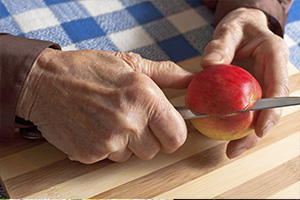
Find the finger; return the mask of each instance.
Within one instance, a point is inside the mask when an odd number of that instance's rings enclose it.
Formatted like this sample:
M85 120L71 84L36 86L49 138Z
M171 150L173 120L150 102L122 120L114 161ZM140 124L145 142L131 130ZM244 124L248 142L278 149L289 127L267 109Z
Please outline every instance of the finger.
M288 61L289 51L287 47L283 42L281 38L275 38L271 41L274 45L268 45L269 48L264 48L264 46L255 52L254 56L256 57L256 64L259 66L263 66L265 69L263 76L264 78L262 84L263 92L263 96L266 98L276 97L289 96L289 83L287 65ZM255 127L256 134L260 137L262 137L268 133L279 121L281 119L282 109L272 109L270 110L263 110L260 114ZM281 48L281 51L278 51L278 48Z
M227 144L227 149L226 153L227 157L231 159L239 156L248 150L252 148L258 144L259 143L259 139L254 132L247 136L238 140L230 141L228 145Z
M135 70L145 74L151 78L156 84L163 88L178 88L176 89L186 88L190 81L191 81L195 74L185 70L173 62L169 61L161 61L163 62L153 61L142 58L139 54L131 53L109 52L105 52L105 53L114 55L119 57L123 60Z
M152 79L156 84L162 88L174 88L179 89L186 88L195 75L195 74L180 67L178 65L171 61L165 61L157 62L145 59L143 59L135 65L142 71L140 72L144 73Z
M68 155L68 158L73 161L77 161L86 164L92 164L98 162L107 158L112 152L116 152L123 148L121 147L122 143L115 145L112 144L112 142L108 142L100 141L92 143L89 143L87 147L85 144L87 143L84 140L80 145L73 148L63 150L66 155ZM66 145L69 146L71 145Z
M184 120L167 99L160 89L157 86L169 88L185 88L194 76L194 74L183 69L174 63L169 61L163 62L156 62L144 59L141 58L138 54L130 53L114 53L110 52L107 54L111 54L121 58L127 63L135 70L141 72L151 78L156 84L151 85L151 90L154 90L145 95L147 99L151 99L155 98L152 104L148 106L149 112L149 121L148 123L150 128L153 132L155 136L161 144L162 151L169 153L173 152L183 144L186 139L187 132Z
M159 142L153 134L153 132L147 127L146 126L142 133L137 133L134 135L130 137L128 147L135 155L144 160L149 160L153 158L160 150L161 146Z
M92 164L100 161L106 159L109 155L110 154L94 155L82 154L76 153L78 154L67 154L69 160L73 161L77 161L82 163L85 164Z
M172 153L177 149L185 142L187 135L187 131L185 123L182 117L166 99L165 100L157 101L158 103L154 104L151 116L149 118L149 125L151 129L160 142L162 146L162 151L166 153Z
M261 111L255 126L255 132L258 137L264 137L281 119L282 109L278 108L274 109Z
M123 149L116 152L111 153L108 157L108 159L112 160L110 161L119 162L123 162L127 161L131 156L132 154L132 152L125 147L124 149L123 147Z
M201 67L205 68L206 67L211 65L220 64L230 64L232 61L234 57L236 50L238 49L242 39L243 35L242 31L240 29L237 24L222 23L220 22L216 28L214 32L213 40L206 45L204 56L201 61Z
M92 164L105 159L107 158L107 155L104 156L100 158L95 159L87 156L86 157L78 156L71 154L67 154L69 160L71 161L75 161L85 164Z
M262 110L260 113L255 126L255 131L258 137L263 137L277 124L278 124L281 118L282 112L282 108L275 108L277 109ZM271 87L275 89L270 89L270 87L267 87L266 91L266 95L263 97L269 98L273 97L288 96L289 92L288 79L287 80L282 82L281 84L277 83L278 84L274 83ZM272 84L271 83L267 83L270 84Z

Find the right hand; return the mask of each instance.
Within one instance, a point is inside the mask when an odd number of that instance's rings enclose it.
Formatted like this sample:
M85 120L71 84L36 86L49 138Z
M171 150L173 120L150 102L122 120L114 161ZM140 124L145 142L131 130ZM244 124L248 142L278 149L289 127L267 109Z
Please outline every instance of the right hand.
M201 66L205 68L215 64L234 64L245 68L250 71L262 86L263 94L263 98L267 98L285 96L289 96L289 84L287 63L288 65L289 50L284 40L272 32L269 28L267 22L267 17L264 12L258 9L248 8L239 8L227 14L218 24L214 32L213 39L207 46L205 50L205 56L201 62ZM239 140L230 141L227 147L227 157L234 158L240 155L249 149L257 145L261 137L265 136L271 129L275 125L280 121L282 109L275 109L262 110L259 114L255 127L255 132Z
M18 103L16 114L21 117L34 123L48 141L61 150L72 160L76 160L85 163L93 163L107 158L113 161L122 162L127 160L132 153L143 159L151 159L161 150L166 153L172 153L184 143L187 135L186 125L183 119L167 99L159 87L166 88L185 88L193 77L193 74L184 70L172 62L155 62L141 58L138 54L130 53L117 53L93 50L81 50L68 52L46 49L41 54L34 65L26 81Z

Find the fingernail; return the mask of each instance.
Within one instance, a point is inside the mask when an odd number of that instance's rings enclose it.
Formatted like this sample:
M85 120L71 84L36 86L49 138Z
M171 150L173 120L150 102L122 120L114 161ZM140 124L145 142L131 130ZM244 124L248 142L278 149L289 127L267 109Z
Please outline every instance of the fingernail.
M274 126L274 122L269 122L267 126L263 129L263 132L261 137L264 137Z
M241 155L242 154L247 151L247 149L243 147L239 148L231 152L231 154L229 156L230 159L235 158Z
M204 56L203 59L203 60L216 61L221 61L223 58L223 56L218 53L217 53L214 52L210 53Z

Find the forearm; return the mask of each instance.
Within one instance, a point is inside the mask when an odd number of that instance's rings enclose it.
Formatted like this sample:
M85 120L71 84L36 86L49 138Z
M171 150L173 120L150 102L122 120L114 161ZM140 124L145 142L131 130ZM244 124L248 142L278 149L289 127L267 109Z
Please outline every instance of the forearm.
M206 5L215 10L214 22L216 26L229 12L241 7L251 8L255 8L261 10L268 16L269 24L269 28L276 34L282 37L284 32L284 27L286 23L288 16L288 12L291 5L293 1L291 0L284 0L280 1L276 0L234 0L218 1L214 1L208 0L210 1L203 1Z
M0 34L0 68L1 72L0 76L1 84L1 104L0 111L1 115L0 122L1 123L0 130L0 141L12 138L14 130L15 112L19 96L22 89L23 85L32 66L36 59L43 50L48 47L59 49L59 45L46 41L28 39L21 37L14 36L7 34Z

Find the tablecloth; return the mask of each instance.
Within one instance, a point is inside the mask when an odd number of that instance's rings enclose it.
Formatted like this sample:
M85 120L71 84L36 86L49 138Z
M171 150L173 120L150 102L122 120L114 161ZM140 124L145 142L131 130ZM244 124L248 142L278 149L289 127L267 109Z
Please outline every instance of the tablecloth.
M60 44L63 50L90 49L98 49L110 51L129 51L141 54L143 57L154 60L170 60L178 62L202 55L207 44L212 38L214 28L213 23L213 13L200 1L192 0L103 0L5 0L0 0L0 32L4 32L24 37L45 40L49 40ZM300 70L300 18L299 14L300 6L300 0L295 0L291 8L288 21L285 30L284 38L290 50L290 56L289 61ZM1 187L0 186L0 198L6 198Z

